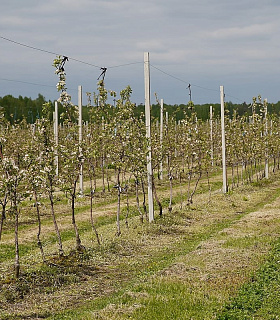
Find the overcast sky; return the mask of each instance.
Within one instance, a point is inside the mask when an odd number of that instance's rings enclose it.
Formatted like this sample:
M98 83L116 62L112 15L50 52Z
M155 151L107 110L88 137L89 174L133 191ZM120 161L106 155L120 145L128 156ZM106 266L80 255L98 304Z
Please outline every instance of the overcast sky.
M0 96L11 94L16 97L20 95L36 98L39 92L52 101L59 97L55 87L58 79L51 64L56 55L25 47L3 39L4 38L43 50L68 56L69 60L65 66L67 77L67 86L72 97L73 102L77 104L77 87L82 84L86 105L86 92L96 92L97 79L100 74L100 67L108 67L105 79L107 89L119 91L130 85L133 91L132 100L137 103L144 103L144 52L150 52L151 74L151 103L155 103L154 92L168 104L177 104L189 102L188 84L191 84L192 99L196 104L220 102L220 84L225 87L226 101L251 103L252 97L260 94L270 102L280 101L280 69L279 65L280 45L280 0L143 0L139 1L123 0L2 0L0 6L0 76ZM80 63L72 59L80 60L87 63Z

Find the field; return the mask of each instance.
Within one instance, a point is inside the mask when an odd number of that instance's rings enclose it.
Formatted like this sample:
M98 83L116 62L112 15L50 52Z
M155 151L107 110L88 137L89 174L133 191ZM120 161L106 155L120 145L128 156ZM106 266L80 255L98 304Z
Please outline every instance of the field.
M21 271L18 280L14 276L14 237L12 219L7 219L2 236L0 248L1 275L0 282L1 319L226 319L278 319L280 315L280 270L279 266L280 254L279 236L280 232L280 189L279 174L271 175L270 180L263 179L251 185L243 184L224 195L222 191L221 173L217 172L208 180L204 177L199 184L192 204L188 204L186 194L187 184L173 184L173 210L168 211L169 193L168 182L158 181L158 195L164 207L163 215L159 217L157 206L155 222L140 221L133 194L122 195L122 206L120 218L121 235L116 236L116 189L103 196L99 186L94 199L94 222L102 244L98 245L90 220L89 198L85 196L77 198L76 219L83 247L80 251L74 250L75 240L69 203L60 191L55 194L55 208L65 253L62 257L57 254L57 243L48 202L42 203L42 228L41 239L45 252L46 263L43 263L36 241L37 227L34 223L36 211L29 201L25 202L21 212L19 226L19 238L21 262ZM127 213L127 198L130 206ZM99 178L98 186L102 185Z
M131 87L122 90L114 106L107 103L108 94L116 98L116 93L107 91L100 80L94 105L89 105L90 122L82 124L81 102L79 110L71 103L65 89L64 69L59 57L56 62L62 88L61 100L64 112L60 114L60 126L50 103L43 104L41 118L31 125L24 120L11 124L4 116L0 117L0 289L1 319L210 319L279 319L279 278L280 244L279 240L280 174L280 122L276 115L267 113L267 101L253 97L252 116L227 115L221 119L210 110L210 121L199 120L194 112L179 121L166 115L164 120L162 103L160 121L144 122L144 115L134 116L135 105L130 101Z

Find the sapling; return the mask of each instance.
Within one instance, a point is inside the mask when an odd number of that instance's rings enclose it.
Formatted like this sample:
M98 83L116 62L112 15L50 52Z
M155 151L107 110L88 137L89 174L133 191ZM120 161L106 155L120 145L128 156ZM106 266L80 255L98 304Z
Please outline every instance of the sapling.
M64 66L68 58L59 56L54 60L53 65L56 69L55 72L59 77L59 81L57 84L57 89L60 93L60 98L57 100L62 104L63 112L60 116L67 128L67 133L60 140L60 144L58 149L59 155L63 164L60 169L60 175L61 189L65 192L66 196L70 195L71 202L72 224L75 232L76 240L76 247L78 251L83 249L80 238L78 228L76 224L75 209L75 203L77 192L77 185L80 175L80 170L84 160L82 150L83 144L79 141L78 134L78 127L76 123L78 118L78 111L76 106L71 101L71 96L67 93L66 80L66 75Z
M95 226L93 216L93 201L96 190L96 173L95 164L96 154L95 156L96 151L94 141L94 137L92 133L92 124L90 124L90 130L85 138L85 146L84 155L86 160L85 160L84 164L87 169L89 179L90 183L90 191L89 195L90 199L90 218L92 229L92 230L95 234L97 241L99 245L101 244L100 240L99 235Z
M43 262L46 262L45 256L41 239L41 232L42 228L41 224L40 207L40 199L42 196L43 190L45 190L44 178L42 174L44 168L44 164L43 157L41 157L41 145L39 135L39 133L35 131L33 135L33 139L31 139L28 145L28 152L30 160L30 164L27 177L27 181L30 188L31 193L33 193L34 198L35 202L34 204L36 209L38 224L37 240L37 244L40 250Z
M163 171L162 173L163 164L162 166L163 160L166 156L165 151L165 143L166 139L163 140L161 133L155 125L155 123L153 123L151 132L153 132L152 137L151 135L152 155L153 155L152 170L153 174L157 169L159 174L161 170L161 173L159 177L163 178ZM154 175L152 175L152 183L153 197L154 197L159 209L159 216L162 216L163 210L163 208L160 200L157 193L157 187L156 187Z
M82 250L83 248L78 229L76 222L75 209L75 205L77 194L77 185L79 180L80 174L80 169L84 161L82 150L82 145L79 143L77 129L73 124L67 128L67 135L61 135L60 140L59 148L58 148L60 160L63 164L60 169L60 184L61 190L65 193L66 197L70 198L71 205L71 209L72 223L75 233L76 241L76 250Z
M8 202L8 189L7 172L5 171L4 162L4 152L3 148L4 140L5 139L1 138L1 148L0 167L0 198L1 212L0 231L0 242L1 240L1 239L3 227L4 222L6 218L6 209Z
M143 154L145 154L146 150L142 150L139 144L139 137L142 138L141 135L143 131L143 126L139 124L134 115L133 110L135 106L131 103L130 98L132 91L129 86L120 92L120 98L117 100L114 117L108 125L112 143L109 154L111 160L116 169L116 187L118 199L117 212L117 235L120 235L120 210L121 194L125 187L120 181L121 174L127 171L133 170L137 158L142 158Z
M93 95L94 107L92 104L91 94L87 93L89 100L88 104L89 112L89 129L86 136L84 147L85 164L87 165L89 180L90 178L90 215L92 228L96 236L97 242L100 244L99 236L93 220L93 200L97 187L96 178L98 166L99 161L102 169L103 193L105 192L105 165L107 168L106 172L108 192L110 192L109 177L108 172L107 155L109 147L109 140L108 136L107 123L109 123L112 115L112 106L107 103L108 92L105 88L105 84L103 80L100 80L97 87L98 93ZM110 93L112 97L115 97L115 93L111 91Z
M51 212L54 227L57 237L59 249L59 255L63 256L64 254L61 237L56 218L54 207L54 197L55 189L58 185L58 178L56 172L56 159L57 151L55 147L55 143L51 131L52 131L52 127L50 119L51 107L51 103L47 103L43 105L42 111L43 117L37 121L37 125L36 138L40 147L40 162L42 165L41 172L40 170L43 186L44 184L44 189L48 196L50 202Z
M1 171L1 175L0 180L1 178L0 185L0 204L2 209L1 210L0 230L0 242L1 240L2 232L5 219L6 219L6 209L8 202L8 190L6 184L5 174L2 169L3 162L2 161L4 160L0 160Z
M6 218L6 209L8 201L8 189L7 182L6 177L7 179L6 173L3 166L3 161L5 153L4 148L6 142L6 138L5 137L8 133L8 131L10 127L10 125L6 120L4 116L4 113L2 108L0 108L0 129L1 127L0 136L0 204L2 209L1 210L0 231L0 240L1 242L2 231L4 222Z
M8 194L8 198L10 202L9 213L14 219L15 250L15 277L19 279L20 269L19 242L19 217L21 204L24 199L26 199L29 194L27 189L26 178L28 170L30 164L30 160L29 156L26 152L26 147L23 142L21 144L20 133L22 132L19 124L16 124L11 128L9 136L8 146L10 150L7 154L2 160L2 170L4 171L4 175L5 183L7 187Z

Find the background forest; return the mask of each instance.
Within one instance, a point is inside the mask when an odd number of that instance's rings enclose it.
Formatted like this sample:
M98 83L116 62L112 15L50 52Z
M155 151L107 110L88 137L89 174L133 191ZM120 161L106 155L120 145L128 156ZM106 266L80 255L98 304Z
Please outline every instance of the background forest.
M42 116L42 107L44 103L48 102L43 95L39 94L36 99L20 96L17 98L11 95L7 95L3 97L0 97L0 106L2 109L5 117L11 124L26 119L27 123L33 123ZM203 120L209 119L209 107L212 105L216 115L220 114L220 104L208 104L199 105L188 103L189 104L171 105L165 104L164 107L166 112L177 121L185 118L185 115L190 116L193 111L197 114L197 118ZM225 107L230 117L233 115L234 111L236 111L238 115L252 115L252 109L251 104L243 103L235 104L230 101L225 103ZM268 113L280 114L280 100L276 103L268 103ZM151 116L154 118L159 119L160 113L160 108L158 104L153 104L151 108ZM139 104L134 110L136 116L140 116L141 113L144 113L144 104ZM89 109L87 106L83 106L83 121L89 121ZM63 108L60 104L59 107L59 114L62 112ZM54 110L54 102L48 101L52 103L53 112ZM257 114L260 110L256 110Z

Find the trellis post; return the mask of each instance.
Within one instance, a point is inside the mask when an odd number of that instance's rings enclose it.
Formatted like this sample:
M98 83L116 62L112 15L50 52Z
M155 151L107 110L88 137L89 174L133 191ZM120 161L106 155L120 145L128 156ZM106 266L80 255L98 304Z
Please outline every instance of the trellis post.
M221 109L221 124L222 142L222 160L223 178L223 193L227 193L228 189L227 182L227 176L226 157L226 150L225 131L225 127L224 108L224 86L220 86L220 91Z
M211 151L211 164L213 167L214 163L214 158L213 137L213 107L211 104L210 109L210 135Z
M79 143L81 146L82 140L82 104L82 86L78 86L78 104L79 116L78 120L79 134ZM80 170L80 195L84 194L83 193L83 165L81 165ZM80 154L82 151L80 146L80 148Z
M269 177L269 161L268 156L269 158L268 152L267 141L266 139L266 143L265 158L265 178L268 179ZM265 137L267 140L268 132L268 128L267 111L267 99L265 99L264 102L264 108L265 124Z
M163 160L162 162L163 154L163 107L164 103L162 98L160 101L160 145L161 151L160 168L160 180L164 179L163 178Z
M58 119L58 103L59 102L55 101L55 111L53 113L53 117L54 133L55 151L55 158L56 172L57 177L58 175L59 168L58 153Z
M152 163L151 142L151 128L150 105L150 69L149 52L145 52L144 55L144 73L145 95L145 111L146 131L146 135L148 142L147 166L148 186L148 194L149 216L149 222L155 221L154 220L154 215L153 194L153 190L152 185L153 181Z

